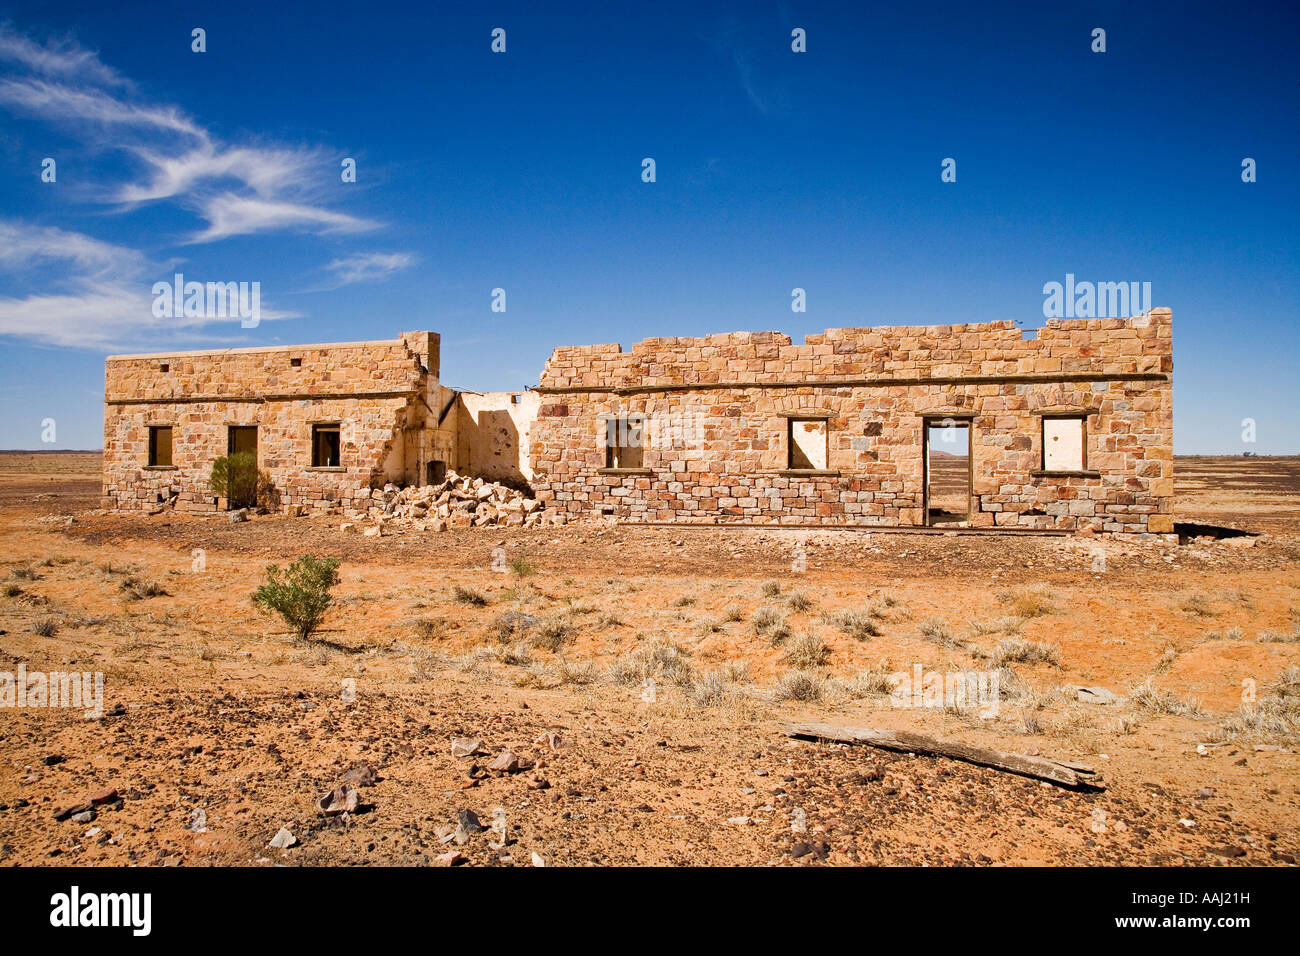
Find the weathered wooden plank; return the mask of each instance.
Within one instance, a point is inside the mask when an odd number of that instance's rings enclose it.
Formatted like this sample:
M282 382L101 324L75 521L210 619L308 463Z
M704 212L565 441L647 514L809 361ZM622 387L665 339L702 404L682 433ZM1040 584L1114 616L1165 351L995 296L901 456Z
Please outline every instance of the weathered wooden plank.
M1090 767L1046 758L1003 752L950 740L943 740L911 732L869 728L846 727L820 723L804 723L789 726L785 732L788 736L867 745L895 751L941 756L990 767L1012 773L1049 781L1068 787L1087 789L1104 789L1100 776Z

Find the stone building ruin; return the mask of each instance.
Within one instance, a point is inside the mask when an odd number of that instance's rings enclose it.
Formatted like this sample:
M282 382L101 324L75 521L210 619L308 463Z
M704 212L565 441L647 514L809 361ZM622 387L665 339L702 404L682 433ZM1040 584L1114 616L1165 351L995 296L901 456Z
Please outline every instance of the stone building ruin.
M961 325L830 329L797 344L775 331L646 339L625 352L616 344L556 348L535 387L519 392L479 393L450 389L439 380L439 335L408 332L391 341L115 356L106 361L104 507L215 512L225 506L207 487L211 463L229 451L251 450L270 480L276 509L364 513L384 489L441 485L450 471L525 489L550 516L609 517L629 522L734 523L889 527L947 524L980 528L1168 534L1173 532L1172 315L1166 308L1129 319L1050 320L1036 333L1022 333L1011 321ZM940 457L935 434L963 436L965 454ZM948 503L939 507L941 470Z

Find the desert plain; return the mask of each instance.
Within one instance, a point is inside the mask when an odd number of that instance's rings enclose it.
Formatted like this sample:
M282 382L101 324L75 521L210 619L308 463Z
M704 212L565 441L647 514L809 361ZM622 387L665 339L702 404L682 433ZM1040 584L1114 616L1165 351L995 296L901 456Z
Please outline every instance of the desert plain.
M1041 534L591 525L363 535L337 517L113 514L99 511L99 454L0 452L0 671L102 673L103 715L70 708L0 706L0 865L98 865L1296 865L1300 847L1300 458L1176 458L1178 543ZM914 733L1094 768L1102 788L1071 788L943 757L792 738L784 730L807 721ZM268 567L306 554L339 559L341 579L322 627L304 641L250 601ZM996 706L897 706L896 674L978 672L999 676ZM317 801L344 782L356 789L355 811L325 814Z

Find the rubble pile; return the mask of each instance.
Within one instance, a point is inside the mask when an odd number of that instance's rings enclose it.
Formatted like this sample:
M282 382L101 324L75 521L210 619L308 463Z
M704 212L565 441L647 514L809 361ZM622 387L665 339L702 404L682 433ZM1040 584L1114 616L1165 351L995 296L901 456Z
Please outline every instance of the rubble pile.
M510 486L449 472L441 484L399 488L392 484L372 491L370 514L381 526L389 522L431 531L487 526L531 526L565 523L561 512L546 512L541 502Z

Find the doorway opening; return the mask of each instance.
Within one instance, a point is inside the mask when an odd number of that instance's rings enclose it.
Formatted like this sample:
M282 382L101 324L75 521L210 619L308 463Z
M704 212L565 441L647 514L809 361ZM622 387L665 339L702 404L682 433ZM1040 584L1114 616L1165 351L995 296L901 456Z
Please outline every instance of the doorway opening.
M971 432L969 421L959 421L948 418L939 420L926 419L924 423L925 495L925 522L928 526L945 525L964 525L969 523L972 495Z
M426 462L426 485L438 485L445 481L446 475L446 465L444 461L435 460Z
M258 443L256 426L229 426L227 454L246 453L252 454L256 460Z

